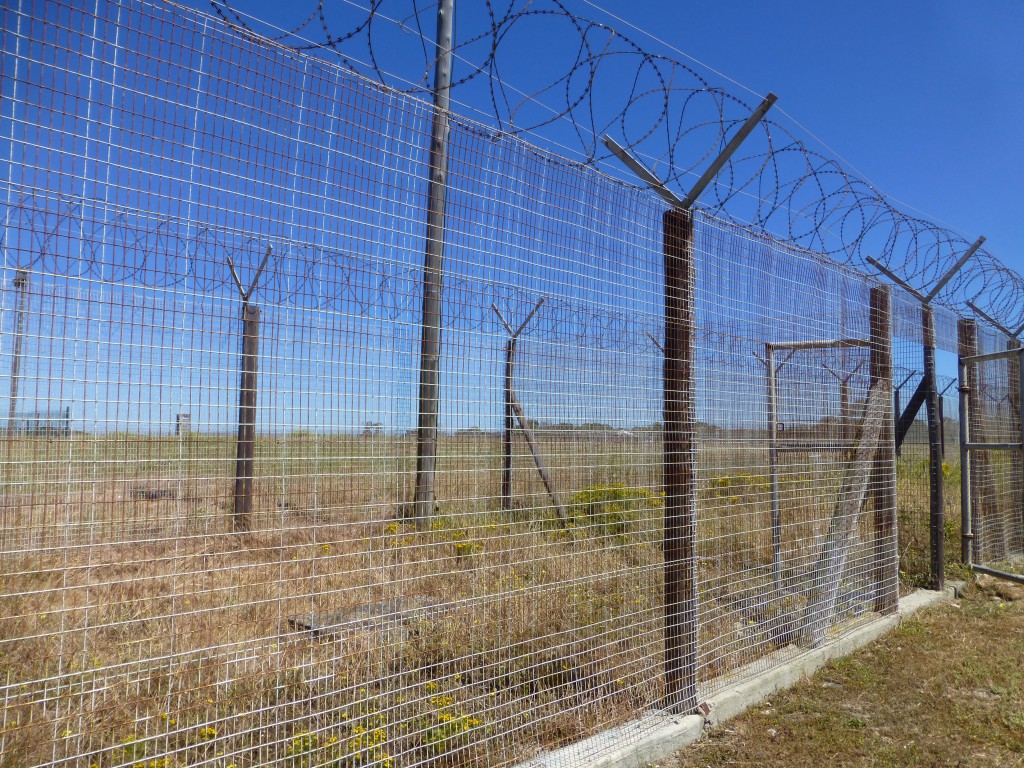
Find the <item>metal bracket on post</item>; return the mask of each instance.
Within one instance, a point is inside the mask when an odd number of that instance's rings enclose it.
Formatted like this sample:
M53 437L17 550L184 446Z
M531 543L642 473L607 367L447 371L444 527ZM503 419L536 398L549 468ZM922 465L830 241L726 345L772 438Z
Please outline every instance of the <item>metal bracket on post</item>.
M675 209L687 211L691 209L708 186L777 100L777 96L770 92L748 118L682 200L637 159L632 156L608 135L603 136L603 142L608 149L654 191Z
M929 293L925 294L912 286L876 259L870 256L866 257L866 261L881 273L916 297L924 304L929 304L977 251L986 240L985 236L980 236L957 261L936 283Z
M997 321L969 300L966 303L969 308L1000 331L1012 339L1018 339L1021 333L1024 332L1024 323L1015 331L1011 330L1007 327Z

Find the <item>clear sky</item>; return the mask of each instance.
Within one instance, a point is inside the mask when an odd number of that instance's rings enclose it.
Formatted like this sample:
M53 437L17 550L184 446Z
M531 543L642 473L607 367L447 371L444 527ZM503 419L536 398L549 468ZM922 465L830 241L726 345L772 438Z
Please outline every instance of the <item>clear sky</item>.
M735 85L711 76L712 81L753 102L757 100L743 86L761 95L773 90L780 97L776 110L784 110L886 194L962 233L969 242L984 233L988 249L1007 264L1024 273L1024 214L1019 184L1024 175L1024 147L1018 138L1024 121L1024 3L931 1L834 3L797 0L782 2L682 2L678 0L568 0L565 6L579 15L606 22L640 40L643 36L622 22L628 22L740 84ZM511 84L526 83L558 53L557 38L539 38L534 51L504 65L501 76ZM232 6L289 27L310 15L313 0L284 4L271 0L235 0ZM457 32L478 28L485 4L477 0L456 0ZM341 29L348 2L327 0L326 8ZM433 1L419 3L424 31L433 34ZM381 4L382 13L397 14L410 3L399 0ZM465 64L458 63L455 77L465 76ZM650 39L651 50L669 52ZM317 27L309 27L309 35L316 40ZM200 0L190 0L199 8L209 7Z
M237 370L237 296L223 260L226 253L250 276L267 242L278 246L257 298L263 307L267 425L339 428L377 420L397 429L411 424L418 335L416 301L422 238L429 105L354 81L350 76L263 44L254 59L252 40L202 20L153 28L142 17L178 12L160 4L131 11L113 1L100 5L113 22L65 35L60 27L22 24L5 39L7 72L1 144L9 187L25 186L84 201L69 215L14 202L5 241L11 268L27 263L83 282L39 317L74 319L75 329L30 326L29 336L69 342L58 355L31 341L28 356L46 361L24 403L79 404L95 423L171 425L178 410L195 411L194 425L231 425ZM991 11L992 41L976 29L970 35L991 44L962 45L963 24L937 4L897 19L886 9L861 8L831 18L815 6L786 14L728 7L648 5L607 9L661 35L664 46L674 46L760 93L774 90L784 108L888 193L960 229L968 239L985 233L994 253L1020 267L1010 246L1021 225L1008 192L1021 158L1007 137L1021 98L1013 82L1012 9ZM453 427L478 426L484 402L498 424L503 333L490 312L492 300L513 317L525 315L540 295L551 299L530 330L547 339L609 341L587 357L557 363L538 346L531 413L548 420L595 420L565 403L595 403L619 425L651 423L661 399L643 376L643 397L604 374L587 379L598 390L581 397L578 381L546 379L550 371L611 370L619 337L644 339L660 315L659 200L459 122L454 125L446 254L459 331L449 361ZM722 311L731 335L777 339L780 317L789 328L836 338L834 299L847 289L772 267L777 261L738 246L712 250L722 258L702 288L705 318ZM503 38L500 75L509 88L534 86L574 67L562 20L540 15ZM403 28L384 22L373 29L379 66L412 75L425 47L407 17ZM308 17L313 0L239 2L235 5L288 27ZM611 76L593 89L596 130L603 132L632 84ZM482 3L458 0L457 39L487 28ZM108 280L171 293L175 302L146 295L145 311L103 287ZM327 0L331 32L365 19L365 11L336 0ZM456 112L471 104L487 106L485 78L455 88ZM455 64L456 83L488 52L486 38ZM44 231L64 232L75 221L74 248L32 240ZM646 348L622 370L656 372L661 358ZM572 11L627 28L584 0L571 0ZM762 372L744 347L745 375L761 393ZM708 71L706 79L755 103L758 97ZM434 2L420 3L421 29L432 35ZM646 104L628 115L627 135L649 118ZM700 168L707 160L680 143L680 160ZM759 285L780 285L775 305L756 296ZM952 62L958 47L979 54L974 65ZM505 108L521 126L542 113ZM127 380L138 392L100 391L96 383L118 387ZM554 138L571 143L570 123L560 122ZM413 6L408 0L388 0L380 13ZM716 145L718 121L714 118L703 150ZM92 73L74 80L56 74L64 68ZM358 35L342 51L361 56ZM108 213L123 209L135 212L123 220ZM760 401L735 413L756 413Z
M778 106L817 136L887 194L961 231L970 240L983 233L991 252L1018 271L1024 271L1024 141L1024 3L1006 0L981 2L864 0L852 4L793 0L782 2L691 2L602 0L600 5L759 93L773 91L779 95Z

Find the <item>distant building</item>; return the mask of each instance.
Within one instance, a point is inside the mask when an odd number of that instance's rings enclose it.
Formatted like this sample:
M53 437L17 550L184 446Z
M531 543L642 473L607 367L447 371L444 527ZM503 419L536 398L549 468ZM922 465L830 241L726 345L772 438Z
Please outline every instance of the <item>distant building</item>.
M191 433L191 413L176 413L175 432L175 436L185 436Z
M19 414L15 414L8 426L10 431L16 436L39 437L66 437L70 435L70 406L62 409L27 412Z

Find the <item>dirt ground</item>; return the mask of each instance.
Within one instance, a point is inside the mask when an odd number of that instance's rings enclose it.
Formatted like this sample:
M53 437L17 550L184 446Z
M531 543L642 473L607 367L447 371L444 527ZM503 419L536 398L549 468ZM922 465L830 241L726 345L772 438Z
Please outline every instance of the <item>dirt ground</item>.
M789 691L779 693L743 715L711 731L702 741L658 763L660 768L704 768L708 766L773 766L827 768L838 766L973 766L1024 766L1024 587L981 577L977 586L961 599L910 618L897 631L851 656L837 661Z

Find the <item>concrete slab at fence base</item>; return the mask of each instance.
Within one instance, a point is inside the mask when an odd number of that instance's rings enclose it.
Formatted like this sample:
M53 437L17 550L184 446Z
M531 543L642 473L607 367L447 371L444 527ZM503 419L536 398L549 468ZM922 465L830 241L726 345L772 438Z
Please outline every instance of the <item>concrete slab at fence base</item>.
M750 668L739 670L729 677L743 678L743 682L725 689L707 699L701 706L708 724L713 726L734 717L777 691L791 687L803 678L813 674L825 666L830 660L846 656L867 645L896 628L902 619L925 607L954 598L953 589L941 592L918 590L900 599L898 610L893 614L879 617L852 629L834 640L814 649L807 650L791 647L780 652L792 657L772 669L751 677ZM763 658L755 666L764 666Z
M631 722L615 727L572 745L546 753L520 764L517 768L574 768L584 766L598 768L641 768L665 757L699 739L707 727L713 726L732 718L776 692L790 687L824 667L832 659L845 656L869 644L896 628L902 619L923 608L954 598L954 588L940 592L918 590L901 599L896 613L874 619L850 630L842 636L818 648L806 650L791 646L774 654L778 667L750 676L765 664L765 658L728 676L741 681L704 700L700 708L704 715L673 716L660 713L649 713Z
M696 741L704 731L705 719L699 715L670 715L658 713L648 713L642 717L620 726L609 729L577 743L538 756L520 765L516 768L626 768L642 768Z

